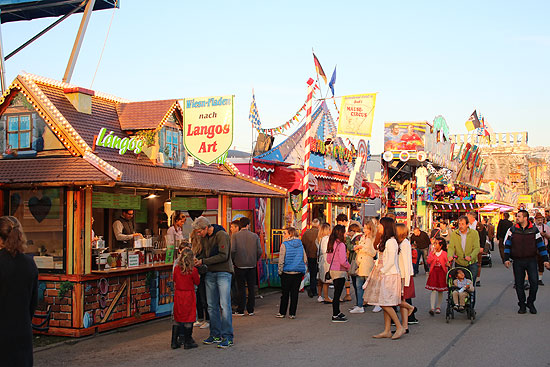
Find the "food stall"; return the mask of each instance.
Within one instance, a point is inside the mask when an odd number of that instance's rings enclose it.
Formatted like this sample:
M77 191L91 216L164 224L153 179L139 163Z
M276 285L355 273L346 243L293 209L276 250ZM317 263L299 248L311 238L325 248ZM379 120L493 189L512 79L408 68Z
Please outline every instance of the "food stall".
M22 74L16 78L0 99L0 123L4 130L0 140L0 183L3 193L0 197L4 215L12 215L20 220L27 238L26 252L33 257L39 269L39 310L34 321L35 332L78 337L152 319L170 314L173 301L171 275L177 243L165 235L167 220L176 211L183 212L187 218L184 228L188 231L192 219L201 215L227 228L232 214L231 203L233 198L247 197L285 200L288 192L283 188L240 173L235 167L227 164L203 165L190 160L182 141L182 107L178 100L134 102L34 75ZM122 210L133 211L130 221L134 233L139 233L127 247L117 246L112 224L121 217Z

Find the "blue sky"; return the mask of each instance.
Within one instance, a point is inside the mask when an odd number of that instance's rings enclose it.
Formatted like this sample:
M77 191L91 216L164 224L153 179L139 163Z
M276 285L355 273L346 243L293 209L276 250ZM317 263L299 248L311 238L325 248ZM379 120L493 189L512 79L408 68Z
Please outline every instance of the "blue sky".
M474 109L482 113L496 132L528 131L530 145L549 145L550 99L550 1L387 1L204 1L200 2L162 1L163 7L155 7L156 2L137 0L122 0L120 9L115 11L113 24L92 89L110 93L133 101L235 94L235 147L250 151L251 135L248 113L253 87L255 92L263 127L279 126L292 116L305 100L307 78L316 76L311 51L313 47L329 79L335 64L337 68L336 95L378 92L371 145L375 153L383 150L383 122L388 121L408 121L431 120L440 113L446 118L452 133L466 133L464 123ZM57 79L62 78L81 16L74 15L27 48L6 62L8 84L21 70ZM113 11L96 11L92 16L71 83L90 88ZM55 19L50 18L26 22L2 24L4 51L6 55Z

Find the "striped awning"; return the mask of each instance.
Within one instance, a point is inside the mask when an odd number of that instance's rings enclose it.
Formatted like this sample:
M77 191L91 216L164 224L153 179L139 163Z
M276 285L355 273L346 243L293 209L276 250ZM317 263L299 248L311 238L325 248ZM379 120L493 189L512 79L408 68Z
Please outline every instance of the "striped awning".
M485 205L484 204L478 203L473 203L447 203L443 204L441 203L436 204L432 204L433 210L439 212L458 212L462 211L464 212L473 210L477 210Z

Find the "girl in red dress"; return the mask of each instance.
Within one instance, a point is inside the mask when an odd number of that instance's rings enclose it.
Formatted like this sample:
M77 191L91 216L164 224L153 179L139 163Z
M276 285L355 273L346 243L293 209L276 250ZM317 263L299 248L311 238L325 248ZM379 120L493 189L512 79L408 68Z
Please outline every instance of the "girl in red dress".
M431 308L429 312L432 316L436 313L442 313L440 308L443 298L443 292L447 291L446 277L448 260L447 259L447 253L442 249L445 243L445 238L437 237L433 244L433 248L428 257L427 261L430 266L430 271L425 288L432 291L430 299ZM436 294L438 299L437 306L435 308Z
M193 325L196 319L196 306L195 285L199 285L200 279L197 269L194 266L194 256L191 248L184 248L177 260L173 273L173 277L175 293L174 299L173 314L175 323L172 327L172 341L171 345L172 349L179 348L182 343L185 350L198 347L192 337ZM183 335L183 344L181 340Z

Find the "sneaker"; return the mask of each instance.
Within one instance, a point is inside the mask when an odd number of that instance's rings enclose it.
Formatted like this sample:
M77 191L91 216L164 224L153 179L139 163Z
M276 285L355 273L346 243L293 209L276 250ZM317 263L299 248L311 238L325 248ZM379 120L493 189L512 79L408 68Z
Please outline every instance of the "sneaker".
M235 316L245 316L244 312L237 312L239 311L235 312L232 314Z
M364 313L365 311L363 307L356 306L348 312L351 312L349 313L357 314Z
M337 316L333 316L332 318L332 322L337 323L344 323L348 321L344 314L341 313Z
M518 314L525 314L526 312L526 306L524 305L520 305L520 307L518 311Z
M542 280L538 280L538 285L540 286L544 286L545 285Z
M324 302L324 298L321 296L320 295L317 299L317 302L322 303Z
M206 329L210 327L210 323L207 321L205 321L205 322L201 324L199 328L202 329Z
M198 321L197 319L197 321L193 323L194 328L195 327L198 327L202 325L203 323L202 321Z
M249 311L248 316L253 316L256 314L254 312L250 312Z
M529 307L529 312L532 314L537 314L537 310L534 305L535 304L530 304L532 305L527 305L528 309Z
M226 349L232 346L233 346L233 341L226 338L225 338L216 346L219 348Z
M307 293L309 298L313 298L314 297L313 292L309 289L307 289Z
M415 315L410 315L412 316L409 316L408 320L408 324L411 325L415 325L419 323L419 321L413 316Z
M218 337L209 336L207 339L203 340L203 344L211 345L212 344L218 344L222 342L222 339Z
M294 319L297 317L294 315L289 315L289 319Z
M376 313L382 311L382 308L379 306L377 305L373 308L372 312Z
M277 318L285 318L285 315L281 314L282 313L278 313L274 316Z

